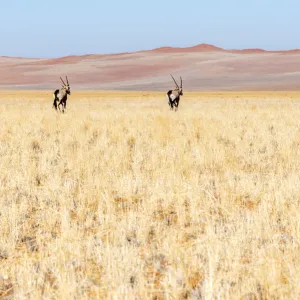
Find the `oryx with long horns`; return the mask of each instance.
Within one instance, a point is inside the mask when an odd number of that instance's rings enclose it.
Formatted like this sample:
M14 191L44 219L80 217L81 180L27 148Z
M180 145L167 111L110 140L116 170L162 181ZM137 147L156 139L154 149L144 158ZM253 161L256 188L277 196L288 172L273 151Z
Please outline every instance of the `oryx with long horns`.
M180 96L183 96L182 79L180 75L181 84L180 82L180 88L179 86L172 75L171 76L176 86L176 89L172 90L169 90L167 93L167 97L169 101L169 105L171 110L173 110L175 106L175 111L179 110L178 109L179 104L180 100Z
M63 81L61 77L60 78L63 84L62 88L60 90L58 89L54 91L53 96L54 99L53 106L56 110L59 109L60 111L60 104L62 107L62 112L64 113L66 108L67 96L71 94L70 87L67 76L66 75L66 80L67 84Z

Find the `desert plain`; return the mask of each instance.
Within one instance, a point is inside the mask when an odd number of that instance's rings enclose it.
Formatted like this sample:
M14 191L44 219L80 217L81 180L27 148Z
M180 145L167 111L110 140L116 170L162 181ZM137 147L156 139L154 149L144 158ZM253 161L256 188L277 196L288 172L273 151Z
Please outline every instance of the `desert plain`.
M163 91L74 91L67 103L67 114L56 113L52 108L52 90L1 90L0 96L0 299L7 299L220 299L298 299L300 295L300 230L300 177L300 92L287 91L243 92L234 91L184 92L178 112L170 111Z

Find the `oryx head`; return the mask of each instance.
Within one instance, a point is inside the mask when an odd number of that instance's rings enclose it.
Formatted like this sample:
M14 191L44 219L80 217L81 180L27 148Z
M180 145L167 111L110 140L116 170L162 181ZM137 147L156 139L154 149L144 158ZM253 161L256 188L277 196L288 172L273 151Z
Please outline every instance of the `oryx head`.
M180 82L181 80L180 84L180 88L178 85L173 76L171 75L172 78L176 86L176 90L180 91L179 92L179 96L180 94L182 97L183 93L182 80L181 75L180 77Z
M67 84L64 84L66 83L62 80L61 76L60 78L63 84L63 89L65 89L67 94L70 95L71 94L70 87L67 76L66 75L66 80Z

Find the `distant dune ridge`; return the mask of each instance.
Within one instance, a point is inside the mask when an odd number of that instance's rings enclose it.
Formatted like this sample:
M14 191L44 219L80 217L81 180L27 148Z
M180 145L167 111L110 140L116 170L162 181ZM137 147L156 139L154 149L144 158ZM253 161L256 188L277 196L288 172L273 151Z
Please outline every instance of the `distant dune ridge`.
M184 90L195 91L257 90L297 90L300 85L300 49L281 51L268 51L261 49L226 50L209 44L200 44L195 46L183 48L164 47L130 53L110 54L96 54L49 59L10 57L0 57L0 89L53 89L60 85L59 76L68 75L72 89L135 90L163 91L174 86L170 76L171 72L176 77L183 76Z

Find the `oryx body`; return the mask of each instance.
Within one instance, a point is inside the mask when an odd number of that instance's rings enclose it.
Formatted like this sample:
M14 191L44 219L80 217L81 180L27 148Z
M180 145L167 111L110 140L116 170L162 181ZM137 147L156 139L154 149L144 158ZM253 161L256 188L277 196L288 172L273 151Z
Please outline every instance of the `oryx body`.
M63 84L62 88L60 89L55 90L53 94L53 100L54 98L53 106L56 110L59 109L60 111L60 104L62 107L62 111L64 114L66 107L67 98L71 93L70 88L67 76L66 77L67 84L66 85L62 79L63 78L60 78Z
M173 90L169 90L167 93L167 97L169 102L168 103L170 107L171 111L172 109L173 111L174 107L176 112L178 109L179 104L180 100L180 96L183 96L182 87L182 78L180 77L181 82L180 87L179 87L177 83L173 77L172 74L171 76L175 83L176 87L177 88Z

